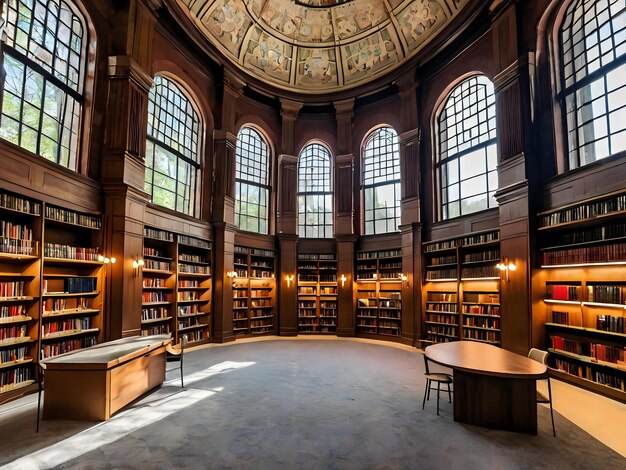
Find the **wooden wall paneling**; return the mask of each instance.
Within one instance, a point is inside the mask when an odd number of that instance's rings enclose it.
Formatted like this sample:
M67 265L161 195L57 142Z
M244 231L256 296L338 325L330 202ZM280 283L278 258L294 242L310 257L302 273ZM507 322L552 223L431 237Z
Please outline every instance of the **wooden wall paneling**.
M422 301L422 268L421 245L422 240L421 229L421 225L417 223L402 225L400 228L402 236L402 273L407 276L407 280L402 282L402 340L407 344L419 346L416 341L421 337L422 331L422 313L421 309Z
M349 235L353 233L353 205L355 191L352 186L354 169L353 154L336 155L334 168L335 172L334 182L335 224L334 231L336 236L343 235Z
M213 337L216 342L228 342L234 340L233 327L233 293L232 280L227 277L227 272L234 270L234 251L236 227L230 224L216 222L213 224L214 236L214 254L213 289L213 322L214 333Z
M234 223L234 202L236 154L236 135L229 131L219 130L214 130L214 150L215 172L213 184L213 209L212 220L216 222L221 222Z
M278 165L279 165L278 186L278 197L277 230L278 234L290 234L295 235L297 232L297 206L298 176L297 172L298 158L297 156L283 154L279 156Z
M354 307L355 297L354 293L355 279L354 265L356 236L352 235L337 235L337 272L338 286L337 309L338 307L337 332L337 336L355 336L355 320ZM345 276L346 280L342 285L341 275Z
M277 237L278 239L278 271L277 275L278 297L278 314L279 334L283 336L293 336L297 335L298 328L297 305L297 248L298 236L294 233L279 233ZM293 281L287 282L287 276L293 276Z

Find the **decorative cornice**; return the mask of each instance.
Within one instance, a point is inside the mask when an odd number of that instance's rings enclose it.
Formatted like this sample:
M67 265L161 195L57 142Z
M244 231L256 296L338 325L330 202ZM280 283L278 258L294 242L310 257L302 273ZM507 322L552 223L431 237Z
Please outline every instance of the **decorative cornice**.
M148 93L152 85L153 79L131 56L125 55L121 55L119 56L109 56L108 61L107 76L110 78L115 78L130 79L138 85Z

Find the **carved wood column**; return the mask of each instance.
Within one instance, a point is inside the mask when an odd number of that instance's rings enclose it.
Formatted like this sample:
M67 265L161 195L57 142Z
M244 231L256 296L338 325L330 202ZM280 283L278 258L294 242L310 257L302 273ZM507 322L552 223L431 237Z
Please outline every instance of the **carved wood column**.
M422 316L421 307L422 265L421 260L420 187L420 132L418 128L417 104L417 85L412 74L403 77L398 83L401 105L400 111L404 128L399 129L400 166L401 170L401 227L402 271L408 278L402 285L402 338L404 343L415 344L421 333Z
M358 195L359 187L355 187L353 143L353 124L355 100L353 98L341 101L333 102L335 108L337 131L337 153L334 164L334 230L337 243L337 250L338 276L344 275L348 279L343 286L339 283L337 300L338 304L337 336L355 336L354 295L354 254L356 242L354 212L355 194Z
M213 185L213 211L212 218L214 230L214 278L213 301L214 340L218 342L226 342L234 340L233 327L233 294L232 281L227 277L226 273L234 270L234 252L235 236L237 229L234 223L235 187L236 165L236 142L235 127L238 98L242 95L244 83L227 74L223 81L222 99L219 120L221 128L214 131L214 159L215 171Z
M105 119L105 139L101 164L101 177L104 195L104 251L107 256L115 256L117 261L107 274L104 340L141 334L141 320L142 288L140 278L133 277L132 261L135 256L142 256L143 242L143 222L145 209L149 196L144 191L146 138L147 128L148 94L151 86L152 44L156 20L151 11L142 2L130 1L126 12L120 15L127 21L127 38L118 54L108 57L107 84L108 89Z
M297 276L297 244L298 240L297 227L298 158L295 154L293 134L295 123L303 103L281 99L282 135L282 153L278 159L278 221L277 226L278 232L279 258L278 281L279 290L278 303L280 307L279 318L279 334L292 336L297 334L297 294L296 283L291 282L287 287L286 276Z
M499 204L500 222L501 256L506 257L517 265L517 269L510 277L510 281L501 280L502 346L507 349L525 355L532 345L531 288L530 277L531 268L526 261L530 259L529 238L529 190L527 177L524 135L524 127L529 125L530 121L525 104L528 100L527 83L523 86L519 58L516 1L511 0L494 2L491 9L492 19L493 55L498 71L494 79L496 105L499 163L498 167L499 187L496 196Z

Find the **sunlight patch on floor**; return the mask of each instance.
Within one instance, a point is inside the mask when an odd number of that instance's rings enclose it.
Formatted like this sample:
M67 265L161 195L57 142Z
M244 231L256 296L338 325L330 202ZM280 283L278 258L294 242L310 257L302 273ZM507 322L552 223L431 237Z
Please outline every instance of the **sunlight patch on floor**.
M0 468L8 470L20 470L50 468L66 463L100 447L114 442L144 427L148 426L195 404L217 393L216 391L189 389L172 394L171 392L166 396L156 397L148 403L125 411L113 417L108 421L100 423L73 436L16 460Z

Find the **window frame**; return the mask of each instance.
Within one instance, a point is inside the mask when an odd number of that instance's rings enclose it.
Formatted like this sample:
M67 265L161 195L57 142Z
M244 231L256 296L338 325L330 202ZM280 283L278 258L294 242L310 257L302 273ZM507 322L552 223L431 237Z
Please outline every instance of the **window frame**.
M362 229L364 235L377 235L398 232L401 224L401 180L400 159L399 136L393 127L388 125L382 125L372 130L365 136L361 151L361 162L362 166L361 177L361 192L363 213L362 220ZM394 217L376 218L377 209L373 207L369 210L366 204L366 190L373 190L372 203L374 202L374 196L376 189L385 186L393 186L394 194L400 193L397 202L393 207ZM383 162L392 164L392 168L396 167L393 163L397 160L397 169L393 173L397 178L376 182L366 183L367 179L376 180L376 175L367 176L368 159L374 160L371 165L375 167ZM367 159L368 145L376 140L381 141L384 139L377 136L384 132L391 132L393 141L392 146L396 147L396 151L374 153L374 150L389 146L387 145L376 147L371 149L373 155ZM377 226L376 222L384 219L386 230L378 233L376 229ZM393 230L389 230L389 222L393 220L396 226ZM372 224L373 230L371 233L367 231L368 222ZM368 221L367 216L368 212L372 212L372 219Z
M444 221L466 216L498 207L497 200L490 204L490 194L494 194L499 185L497 172L498 160L497 140L498 142L497 120L494 85L488 77L481 73L472 73L461 78L450 86L443 98L434 117L434 139L436 146L436 151L434 155L434 165L435 185L438 189L436 193L438 219ZM460 140L453 148L457 148L456 152L450 155L448 145L443 151L443 134L448 141L451 136L457 138L467 131L464 127L462 132L454 134L449 133L450 127L442 128L442 119L451 99L456 98L455 93L460 93L459 102L464 94L462 87L474 80L479 81L469 87L484 86L486 91L484 97L470 102L469 107L475 106L477 111L470 114L468 118L473 118L483 111L487 118L473 126L479 129L479 133L468 140ZM473 174L465 178L461 177L460 162L461 158L482 150L485 159L484 172ZM461 184L479 177L484 177L484 184L480 192L462 198ZM481 195L485 195L486 207L463 213L462 206L463 201L474 198ZM446 173L444 182L444 170L448 164L457 161L457 179L451 183ZM452 200L448 200L444 193L451 185L458 185L458 197ZM467 108L463 107L453 113L455 128L457 123L464 122L467 118L462 118L463 111ZM495 152L495 165L491 170L489 164L489 148ZM458 203L458 214L450 216L448 205ZM480 125L487 125L486 133L487 139L481 141ZM490 174L495 174L496 180L493 189L489 183ZM478 103L482 101L488 104L478 109ZM469 96L475 96L478 91L472 91ZM493 115L489 114L489 109L493 109ZM494 131L494 137L489 137L490 133ZM475 140L479 141L474 144L470 143ZM491 87L491 93L487 90ZM480 81L486 82L481 85Z
M575 45L580 42L585 43L590 37L596 38L603 25L610 25L610 33L608 37L611 41L610 53L615 57L615 33L611 24L615 16L610 15L610 20L594 29L591 34L584 34L578 43L572 39L576 30L575 11L578 7L583 9L580 30L584 31L587 24L584 20L585 0L564 1L560 10L562 14L554 27L554 36L553 51L559 54L553 54L556 91L554 95L555 104L560 111L555 123L562 133L562 159L558 167L561 173L570 172L607 159L615 155L624 154L625 150L612 151L612 136L626 132L626 127L618 128L618 132L612 132L609 114L624 107L610 111L609 94L620 89L626 94L626 87L622 86L607 92L607 76L619 68L626 65L626 53L612 59L605 65L601 65L590 73L587 73L591 61L588 60L589 48L585 45L584 52L575 56ZM580 132L587 125L594 123L600 118L607 126L606 136L580 144ZM607 141L607 155L583 163L584 151L586 146L594 144L604 139ZM592 98L588 103L580 104L578 93L599 80L603 80L603 94ZM601 99L604 104L604 114L597 115L593 111L590 119L577 116L583 107ZM584 58L582 69L586 72L581 79L576 79L577 70L573 69L571 75L566 75L566 67L571 63L573 68L576 60ZM573 114L576 127L571 129L568 120L568 100L570 96L574 101L576 110ZM564 39L564 29L570 29L570 43L566 45ZM566 51L571 53L571 62L566 59ZM568 77L574 77L573 83L567 84ZM571 139L570 133L575 134L575 144ZM622 41L619 46L626 47ZM601 61L602 53L597 58ZM622 9L621 15L626 14ZM619 32L624 33L623 27Z
M35 0L33 7L25 46L16 43L18 32L26 33L19 25L19 21L11 23L8 16L15 12L17 16L22 3L18 0L17 10L9 9L8 3L4 3L3 14L6 18L4 30L11 29L16 33L10 40L15 46L2 41L6 71L7 56L22 66L23 75L20 85L20 97L6 89L6 75L3 92L11 95L19 100L19 119L4 114L4 98L0 115L0 119L5 116L17 125L17 143L7 137L2 139L30 152L47 161L74 172L82 172L86 171L84 152L84 141L89 131L87 127L90 121L87 111L89 106L86 97L87 86L93 84L88 74L93 67L93 61L90 61L90 50L95 50L95 42L89 18L78 3L72 0L63 0L51 1ZM25 104L37 109L37 105L29 102L26 96L26 85L29 74L35 73L41 77L42 88L39 97L39 115L35 129L23 116ZM62 99L63 111L54 116L46 111L47 89L51 84L64 94ZM35 9L39 6L45 7L46 23L41 25L44 31L52 36L51 50L44 36L37 40L33 33L35 21L41 22L35 15ZM50 71L39 61L31 57L34 53L31 47L32 43L50 53L52 66ZM56 141L44 132L44 115L50 116L57 124L57 128L61 128ZM37 133L36 141L34 150L22 145L24 126ZM41 148L44 139L57 144L54 159L42 154ZM65 24L59 12L62 6L71 12L70 25ZM66 44L58 36L61 23L67 28L69 36ZM57 61L66 62L66 73L62 79L58 77ZM50 16L55 22L55 29L52 35L47 27ZM74 49L71 45L74 35L80 39L80 47ZM64 144L64 136L70 134L67 141L67 155L63 156ZM58 43L67 50L67 56L63 57L59 52ZM76 82L71 82L70 68L76 70ZM76 35L73 24L76 20L80 26L80 35ZM78 56L78 64L75 68L71 63L74 56ZM58 8L56 16L50 11L51 4ZM69 107L75 108L68 112Z
M265 218L261 218L260 214L257 218L259 227L262 220L264 220L266 229L265 232L259 231L252 231L239 228L239 230L266 235L270 234L271 185L270 185L272 170L272 150L269 141L263 132L255 126L250 124L244 124L239 130L237 134L235 175L235 204L234 223L240 228L240 222L241 212L238 213L236 209L238 200L237 199L238 189L243 185L256 187L266 191ZM264 144L266 152L265 159L265 183L259 183L239 177L240 153L239 155L240 135L243 130L249 130L255 133L260 141ZM253 164L258 164L259 160L246 159ZM253 216L245 215L248 218ZM252 167L249 163L247 167Z
M333 171L332 154L329 147L320 141L311 141L303 146L298 156L297 183L297 232L300 238L323 239L333 238L334 234L334 204L333 181ZM303 157L308 157L304 153L310 148L316 147L322 148L327 158L328 176L328 181L318 179L316 185L321 181L324 186L328 185L328 190L302 191L300 186L301 180L301 173ZM306 210L306 202L309 197L317 197L330 198L330 212L323 211L325 221L327 214L330 214L331 223L322 225L318 224L306 224L306 217L308 213ZM313 237L306 236L307 227L317 227L318 235L321 227L323 229L323 236ZM300 204L301 198L304 198L305 212L300 212ZM319 155L311 155L312 158L319 158ZM302 235L302 229L304 229L304 235ZM330 230L330 234L326 233ZM301 222L304 218L304 223Z
M197 101L181 80L166 73L157 73L148 95L148 100L146 142L146 154L145 158L146 173L144 177L144 189L150 196L150 203L194 218L199 214L201 190L200 185L203 168L202 158L204 121ZM158 78L164 80L175 87L182 98L186 99L189 106L196 116L185 115L185 118L197 119L196 125L195 160L185 155L183 151L178 150L150 134L151 120L150 107L152 90ZM148 144L160 148L176 157L176 167L175 176L163 175L175 181L176 192L160 186L158 187L163 190L174 194L174 208L154 202L154 176L155 172L154 163L156 150L153 150L151 161L153 165L149 166ZM189 178L190 185L184 185L190 187L190 199L188 203L190 212L179 209L178 203L180 195L178 189L181 182L179 178L180 162L188 165L194 175ZM148 172L152 174L150 188L146 188ZM164 122L154 116L154 121ZM187 126L188 130L193 133L193 129ZM179 119L182 124L185 120ZM166 118L171 115L166 114Z

